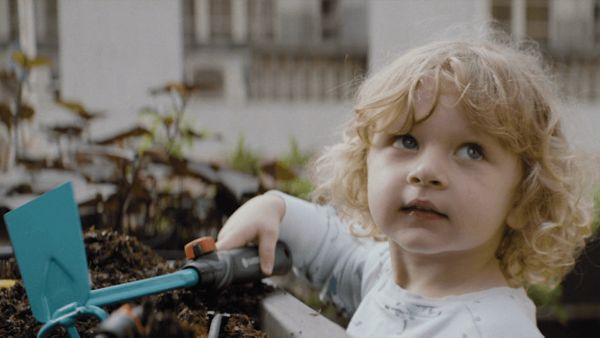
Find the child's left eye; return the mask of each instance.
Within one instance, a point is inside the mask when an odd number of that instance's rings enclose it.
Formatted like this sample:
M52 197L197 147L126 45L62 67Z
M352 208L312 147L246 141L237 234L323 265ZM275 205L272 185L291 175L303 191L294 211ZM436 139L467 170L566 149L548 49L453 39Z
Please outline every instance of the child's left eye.
M464 145L458 150L457 155L462 158L472 160L482 160L484 157L484 152L482 147L478 144L473 143L469 143Z
M418 143L414 136L413 136L409 134L403 134L405 135L400 135L396 136L395 141L394 139L393 146L394 148L403 149L413 150L418 148Z

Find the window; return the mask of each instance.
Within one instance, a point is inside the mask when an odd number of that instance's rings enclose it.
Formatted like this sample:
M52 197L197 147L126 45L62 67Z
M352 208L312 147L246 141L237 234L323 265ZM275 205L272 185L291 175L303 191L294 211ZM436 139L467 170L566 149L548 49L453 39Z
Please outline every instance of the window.
M194 25L195 21L194 1L190 0L184 0L182 3L182 25L184 42L188 44L194 42L195 33L195 29Z
M224 93L224 77L222 69L197 69L194 74L194 85L199 86L198 94L199 96L210 97L221 97Z
M209 8L210 8L210 23L211 41L231 41L232 37L231 21L231 17L232 7L231 0L211 0Z
M323 40L335 39L338 34L338 30L337 5L338 5L337 0L321 0L321 26L322 32L321 32Z
M511 23L512 13L511 0L493 0L491 8L492 12L492 18L495 20L496 28L500 29L510 34L511 32Z
M548 41L548 27L549 9L548 0L527 0L526 15L526 33L528 37L538 41L542 45L547 45Z
M594 4L594 41L596 45L600 45L600 0L596 0Z
M248 26L249 37L251 41L272 41L274 37L274 7L273 0L248 0L248 14L249 18L248 22L249 28Z
M9 3L9 32L10 30L9 39L12 41L18 41L19 39L18 17L17 0L10 0Z

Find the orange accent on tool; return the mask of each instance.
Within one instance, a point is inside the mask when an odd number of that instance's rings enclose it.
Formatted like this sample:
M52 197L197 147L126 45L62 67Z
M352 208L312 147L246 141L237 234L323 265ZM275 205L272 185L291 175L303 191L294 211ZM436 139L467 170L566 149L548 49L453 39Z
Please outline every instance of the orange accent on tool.
M190 242L185 245L184 249L186 258L191 260L197 258L202 255L210 253L216 250L216 247L214 238L209 236L201 237Z

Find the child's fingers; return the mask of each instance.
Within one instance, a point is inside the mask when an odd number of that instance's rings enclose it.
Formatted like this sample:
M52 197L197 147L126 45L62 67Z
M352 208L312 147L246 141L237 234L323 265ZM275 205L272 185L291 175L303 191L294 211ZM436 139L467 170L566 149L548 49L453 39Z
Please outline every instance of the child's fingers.
M240 247L245 246L249 242L253 240L255 236L251 236L247 234L243 231L227 231L219 233L218 238L216 245L217 250L229 250Z
M227 245L227 238L230 237L229 235L231 231L226 227L223 227L219 232L217 236L217 248L220 249L232 249L228 247L226 248L222 248L219 246Z
M269 231L269 232L263 232L259 238L259 248L258 246L261 268L262 272L266 275L270 275L272 274L275 257L275 249L278 237L278 233Z
M261 269L265 275L271 275L273 269L276 243L278 238L278 234L277 231L263 231L258 236L258 246L261 268ZM248 243L256 239L256 234L249 234L239 230L237 231L232 230L230 231L223 231L219 233L216 245L217 250L229 250L244 246Z

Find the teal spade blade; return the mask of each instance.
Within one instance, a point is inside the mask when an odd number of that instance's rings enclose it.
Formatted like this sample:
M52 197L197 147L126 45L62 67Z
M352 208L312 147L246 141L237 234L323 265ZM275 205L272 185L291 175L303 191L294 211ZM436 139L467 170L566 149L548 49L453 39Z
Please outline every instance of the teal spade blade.
M73 196L71 183L67 183L4 215L8 230L10 239L22 277L33 314L37 320L44 323L51 319L54 312L63 306L73 303L84 305L88 300L90 293L90 284L88 274L87 260L84 245L78 208Z

